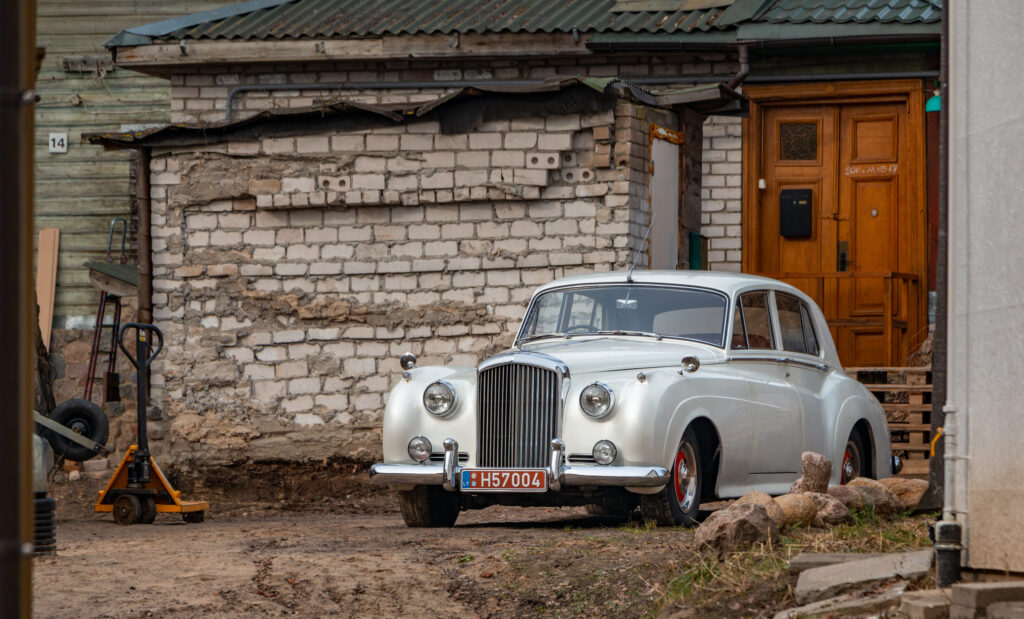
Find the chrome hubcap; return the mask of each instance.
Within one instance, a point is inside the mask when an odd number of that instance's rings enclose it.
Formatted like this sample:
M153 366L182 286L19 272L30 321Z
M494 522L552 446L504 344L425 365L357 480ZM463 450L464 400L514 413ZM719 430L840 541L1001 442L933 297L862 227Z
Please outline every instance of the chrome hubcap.
M848 446L844 453L841 472L841 483L845 484L855 478L859 473L859 455Z
M675 470L675 494L680 507L684 512L689 510L692 506L696 497L697 487L697 474L695 458L691 447L684 443L680 447L676 457Z

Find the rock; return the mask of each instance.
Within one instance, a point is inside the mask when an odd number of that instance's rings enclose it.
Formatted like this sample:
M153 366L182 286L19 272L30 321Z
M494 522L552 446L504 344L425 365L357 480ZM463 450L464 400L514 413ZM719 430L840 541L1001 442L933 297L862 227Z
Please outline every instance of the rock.
M923 579L929 573L935 551L930 549L901 553L889 554L872 558L805 570L799 576L795 591L797 602L803 604L831 597L853 589L864 588L888 581L900 579L913 583Z
M832 497L838 499L850 511L863 508L865 504L864 496L859 492L847 486L843 485L841 486L832 486L827 489L827 494Z
M879 480L879 482L885 486L896 495L905 510L914 510L917 506L921 498L927 490L929 485L927 480L892 477Z
M879 554L862 553L801 553L791 559L789 562L788 570L790 574L797 575L804 570L853 561L857 561L882 555Z
M761 505L765 508L768 515L781 530L785 523L785 514L771 496L763 492L752 492L743 496L736 501L733 505L746 504L754 504Z
M877 616L877 612L896 605L906 590L908 584L901 582L893 584L879 593L865 596L858 592L834 597L777 613L773 619L796 619L802 617L837 616Z
M846 486L858 492L864 497L865 507L873 507L876 514L884 516L894 515L906 511L898 497L894 494L884 485L878 481L867 478L860 477L848 482Z
M838 525L851 521L852 517L848 508L839 500L827 494L821 493L806 493L805 496L809 497L815 503L817 510L813 523L814 526L823 528Z
M773 499L782 510L785 518L784 522L786 527L804 525L810 525L813 521L817 513L817 508L813 500L804 494L787 494Z
M826 493L831 475L832 465L827 458L817 453L808 451L802 453L802 476L794 482L790 490L790 494L795 494L809 492Z
M764 541L778 542L779 536L779 528L769 516L764 506L751 503L734 504L727 508L714 512L696 530L694 540L698 547L713 549L720 555L745 548L753 544Z

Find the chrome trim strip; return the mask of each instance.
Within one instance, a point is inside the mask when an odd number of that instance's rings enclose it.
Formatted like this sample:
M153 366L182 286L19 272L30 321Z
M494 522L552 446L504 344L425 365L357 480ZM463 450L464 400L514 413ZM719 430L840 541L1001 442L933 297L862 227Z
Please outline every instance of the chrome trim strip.
M827 364L821 363L817 363L789 357L767 357L744 356L740 357L727 357L726 362L739 361L772 362L781 363L790 363L816 369L825 372L829 372L832 368Z
M478 373L496 366L511 363L530 365L558 372L566 379L569 375L569 368L564 362L552 356L537 352L530 352L514 350L493 356L481 362L477 368Z
M370 481L375 484L394 485L404 484L421 485L443 485L444 467L427 464L398 464L376 463L370 469Z
M607 466L595 465L591 466L565 467L562 471L562 478L561 483L566 486L610 486L633 487L654 487L666 485L670 479L670 472L665 467L627 466Z

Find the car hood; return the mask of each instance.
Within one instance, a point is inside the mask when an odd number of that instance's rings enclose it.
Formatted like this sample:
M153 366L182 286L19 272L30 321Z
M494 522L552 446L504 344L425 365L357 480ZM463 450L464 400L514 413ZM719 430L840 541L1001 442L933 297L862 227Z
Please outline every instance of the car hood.
M522 345L520 351L527 353L537 353L558 359L567 365L572 375L603 371L611 371L678 366L684 356L696 356L702 364L717 363L724 361L724 351L710 346L687 341L666 339L659 341L645 337L623 336L589 336L568 340L560 339L544 340Z

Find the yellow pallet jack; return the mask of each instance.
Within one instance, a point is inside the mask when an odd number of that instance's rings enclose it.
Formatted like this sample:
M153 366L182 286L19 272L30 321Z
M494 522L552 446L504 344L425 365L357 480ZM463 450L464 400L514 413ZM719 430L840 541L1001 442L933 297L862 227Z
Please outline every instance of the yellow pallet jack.
M105 489L99 492L99 499L93 508L97 512L112 512L115 522L121 525L153 523L157 513L181 513L183 520L189 523L202 522L209 503L205 501L182 501L180 491L174 489L149 453L146 424L148 395L147 390L149 367L163 347L163 335L159 328L152 324L128 323L121 327L118 339L118 345L136 369L138 410L137 443L129 447ZM124 336L129 329L136 329L136 353L134 357L124 345ZM151 341L146 335L151 332L156 336L157 346L151 353Z

